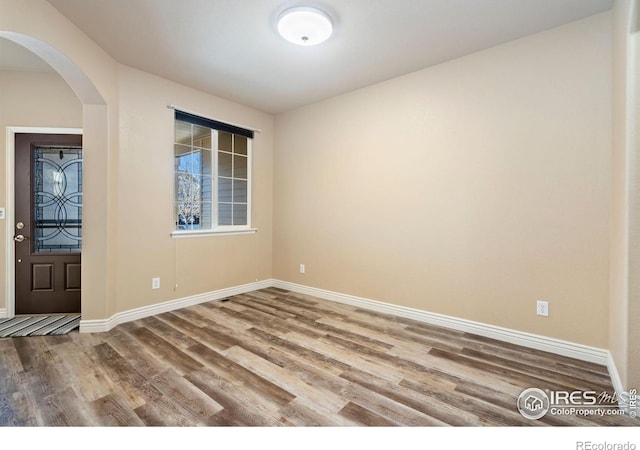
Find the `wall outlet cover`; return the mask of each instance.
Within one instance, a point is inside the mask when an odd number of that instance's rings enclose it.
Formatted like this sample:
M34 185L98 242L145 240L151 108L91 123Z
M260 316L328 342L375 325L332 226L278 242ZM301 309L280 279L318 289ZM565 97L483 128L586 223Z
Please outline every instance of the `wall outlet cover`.
M537 315L540 316L548 317L549 315L549 306L547 301L538 300L536 306L537 304Z

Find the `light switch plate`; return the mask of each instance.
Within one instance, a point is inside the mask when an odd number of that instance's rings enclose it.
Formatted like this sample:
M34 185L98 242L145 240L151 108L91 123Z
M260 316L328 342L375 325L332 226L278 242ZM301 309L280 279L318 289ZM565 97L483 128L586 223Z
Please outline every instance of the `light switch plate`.
M4 220L5 218L5 208L0 208L0 220Z

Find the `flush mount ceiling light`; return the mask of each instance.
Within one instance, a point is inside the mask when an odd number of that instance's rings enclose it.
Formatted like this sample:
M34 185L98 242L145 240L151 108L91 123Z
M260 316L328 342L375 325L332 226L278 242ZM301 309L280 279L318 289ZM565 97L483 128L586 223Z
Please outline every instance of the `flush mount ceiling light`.
M288 41L295 44L305 46L312 46L323 42L331 36L333 29L333 24L329 15L316 8L304 6L300 7L294 7L286 10L279 16L277 28L281 36Z

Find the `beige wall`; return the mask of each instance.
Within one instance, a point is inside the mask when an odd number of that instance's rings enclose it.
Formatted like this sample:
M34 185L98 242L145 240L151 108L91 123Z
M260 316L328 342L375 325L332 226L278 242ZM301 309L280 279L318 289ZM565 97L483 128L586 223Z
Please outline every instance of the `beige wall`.
M636 31L632 36L634 57L633 64L633 76L630 81L633 83L632 104L633 109L631 113L633 131L630 152L633 165L631 207L632 211L630 233L630 259L629 274L640 274L640 159L637 154L640 147L640 113L640 95L637 95L640 91L640 33ZM640 387L640 276L629 276L630 281L628 305L628 312L625 318L627 324L628 336L627 354L628 368L627 373L628 379L626 387L630 389Z
M65 79L74 88L82 103L82 126L84 130L85 156L83 255L83 291L82 310L83 320L106 319L116 313L138 307L271 277L273 128L273 117L257 111L121 66L44 0L0 0L0 33L51 56L52 64L61 69ZM255 139L254 226L260 230L254 235L196 238L179 240L170 238L173 190L173 113L165 107L170 103L218 118L264 129ZM161 276L161 290L150 291L151 276ZM6 251L1 256L4 263Z
M636 275L640 273L640 159L637 154L640 147L640 95L640 34L637 30L631 34L629 43L633 57L630 62L631 74L629 81L631 89L629 95L630 143L628 150L630 170L629 185L630 191L629 218L629 287L626 317L621 317L625 321L628 332L627 339L627 388L640 388L640 278Z
M626 320L627 310L628 274L628 227L627 206L628 202L626 169L627 165L626 137L627 129L627 37L631 0L619 0L615 3L612 15L613 28L612 65L613 88L612 103L612 193L610 259L610 328L609 343L612 354L623 383L627 381L627 341L628 329Z
M611 14L605 13L284 114L276 117L274 248L274 276L279 279L605 348L608 344L608 254L610 190ZM536 298L550 301L550 318L535 316ZM298 264L306 263L306 275L298 274Z
M82 128L82 106L77 97L62 78L53 72L28 72L0 71L0 175L0 198L1 206L5 208L6 188L5 181L6 145L6 126L37 127ZM3 219L0 223L0 278L0 309L6 308L6 269L5 262L6 242L5 238L6 226L12 226Z
M627 389L640 386L640 344L638 333L637 318L640 313L640 285L633 274L640 270L640 222L637 217L640 212L638 181L637 150L634 138L636 107L633 97L636 78L640 72L636 66L633 41L637 38L632 36L632 21L637 4L637 0L616 0L613 11L613 82L612 115L613 119L612 142L612 198L611 223L610 322L609 347L622 382Z
M84 319L99 319L107 317L115 312L115 257L116 221L118 212L116 200L118 145L117 65L113 59L45 0L0 0L0 36L10 39L38 54L57 70L74 91L83 104L82 117L84 160L83 198L84 202L83 215L82 314Z
M633 209L634 217L632 235L632 257L631 273L636 274L640 273L640 159L637 155L640 148L640 113L640 69L640 32L636 31L633 37L635 57L633 77L634 89L634 107L632 115L634 126L633 131L635 138L631 151L634 163L634 196ZM633 276L628 305L628 314L626 318L628 333L628 379L627 388L640 388L640 277ZM640 13L636 3L636 12Z
M177 84L121 65L119 70L120 114L120 147L118 195L119 214L117 249L117 310L121 311L205 292L271 278L272 272L272 215L273 117L269 115ZM261 129L255 136L253 143L253 226L259 230L256 234L189 238L171 238L170 233L173 229L173 174L174 110L167 108L171 104L217 119ZM161 277L161 289L151 291L151 277Z

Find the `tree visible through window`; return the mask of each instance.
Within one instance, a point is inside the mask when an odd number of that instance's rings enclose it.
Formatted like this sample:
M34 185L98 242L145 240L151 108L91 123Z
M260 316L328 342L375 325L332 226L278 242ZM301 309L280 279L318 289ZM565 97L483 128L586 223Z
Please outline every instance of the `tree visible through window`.
M252 132L188 114L176 111L174 152L175 162L175 206L174 210L176 230L221 230L248 229L250 225L250 202L251 182L250 177ZM233 133L238 130L241 134Z

